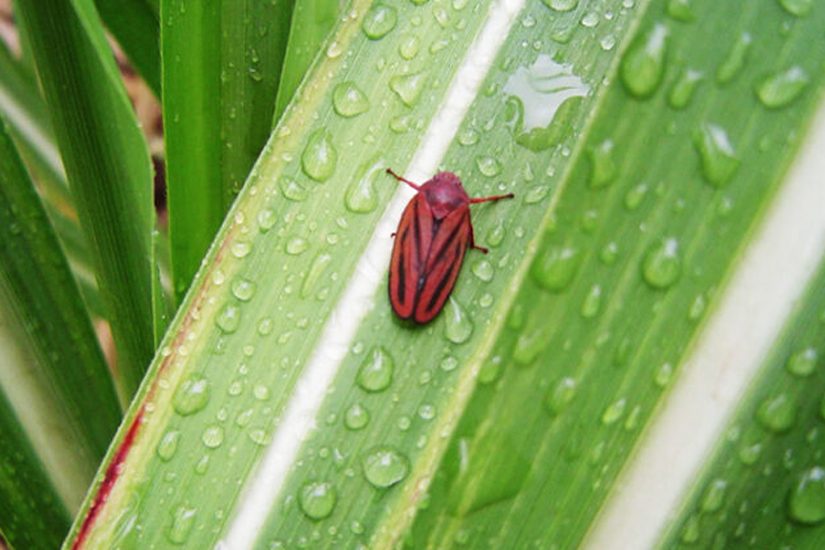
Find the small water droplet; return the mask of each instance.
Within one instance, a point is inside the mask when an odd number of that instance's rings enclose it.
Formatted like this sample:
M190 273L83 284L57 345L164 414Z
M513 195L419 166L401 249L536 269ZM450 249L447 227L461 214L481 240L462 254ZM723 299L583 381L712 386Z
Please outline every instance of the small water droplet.
M665 289L670 287L680 278L682 270L682 264L679 252L678 240L672 238L668 238L653 243L645 254L642 264L642 274L646 283L656 289Z
M221 331L227 334L234 333L239 327L241 316L240 308L235 303L226 303L219 311L215 319L215 323Z
M798 408L796 401L794 398L785 393L780 394L766 398L759 406L756 413L757 421L766 429L775 433L782 433L790 430L795 422Z
M473 324L469 316L460 304L453 297L449 297L445 313L446 317L445 322L445 337L450 341L456 344L461 344L469 340L474 328Z
M368 482L375 487L380 488L388 488L400 482L408 475L410 466L408 459L393 448L384 446L376 448L369 452L364 459L362 464L364 475Z
M299 255L306 251L309 247L307 240L301 237L290 237L285 246L285 251L290 255Z
M665 388L670 382L672 378L673 374L673 367L671 363L667 362L661 365L656 371L654 377L654 382L658 388Z
M621 398L608 406L604 411L601 418L602 423L606 425L610 425L615 423L621 418L625 411L627 402L625 398Z
M544 185L537 185L530 188L524 196L524 204L535 204L540 202L548 195L550 190L550 186Z
M206 428L203 433L201 439L203 443L207 448L214 449L220 447L224 439L224 429L218 425L211 425Z
M333 91L333 106L336 113L343 117L348 118L355 117L369 110L370 106L369 101L365 95L357 86L353 81L347 81L337 84Z
M760 82L756 87L756 93L761 103L768 108L775 109L787 106L800 96L809 83L810 80L806 72L800 66L793 66L788 69L772 74Z
M608 266L613 265L618 257L618 247L617 243L613 242L609 242L602 248L599 255L600 261Z
M302 202L308 197L308 193L305 188L292 178L285 178L281 180L279 185L281 192L285 198L294 202Z
M790 356L785 366L790 373L800 377L806 377L811 375L814 371L816 367L818 359L818 355L816 349L809 347L796 352Z
M300 507L304 514L311 519L318 520L328 517L333 511L337 501L337 494L331 483L327 482L310 482L303 485L300 490L298 497Z
M502 243L505 236L506 232L505 228L502 222L498 222L487 232L486 239L486 244L492 248L496 248Z
M478 142L480 137L478 132L472 128L468 128L460 132L458 136L459 143L464 146L469 146L474 145Z
M404 60L411 60L418 54L420 47L420 42L418 37L414 35L410 35L403 38L399 46L399 53Z
M425 72L419 72L406 75L393 76L390 80L390 88L396 93L403 103L409 107L413 107L417 102L423 90L427 80Z
M384 163L378 159L374 161L364 164L359 172L360 175L350 185L347 190L345 198L345 204L347 209L355 213L366 213L374 211L377 206L378 200L375 188L375 182L384 172Z
M699 517L693 514L692 513L686 521L682 530L681 536L680 538L682 543L690 545L695 543L699 540L701 531L700 532Z
M306 175L318 182L323 182L329 179L335 172L337 161L337 152L331 140L331 136L325 129L318 129L311 134L305 147L301 157L302 168Z
M172 520L171 525L167 533L167 538L174 544L182 544L186 543L193 527L197 511L195 508L181 505L176 508L172 513Z
M455 369L458 365L458 361L455 357L451 356L446 356L448 357L443 358L440 363L440 367L444 372L449 372Z
M668 96L668 102L671 107L678 110L686 108L694 95L696 89L704 77L702 72L688 68L683 70L672 87Z
M728 183L739 168L740 163L733 145L726 131L718 125L706 123L694 135L694 144L700 154L702 173L707 182L716 187L722 187Z
M621 79L629 93L640 99L650 97L657 89L663 79L667 49L667 39L669 32L666 26L660 23L645 32L639 33L628 48L621 62L620 71Z
M176 412L182 416L189 416L203 409L209 401L210 391L210 385L207 379L199 375L192 375L184 380L177 388L173 397L173 406Z
M698 294L692 303L688 312L688 319L692 321L698 321L703 315L707 305L707 301L704 295Z
M316 256L303 282L301 290L301 298L308 298L314 291L318 283L326 270L332 261L332 257L330 254L322 252Z
M489 282L493 279L494 273L494 269L492 265L488 260L484 259L480 259L473 264L472 271L479 279L485 282Z
M667 6L667 14L672 18L678 21L685 22L691 22L696 18L693 12L692 1L694 0L669 0Z
M630 211L635 211L641 204L647 195L649 189L648 184L640 183L631 188L625 195L624 202L625 207Z
M614 142L608 138L596 146L589 149L588 152L592 169L590 181L590 187L594 189L598 189L606 187L613 181L616 175L617 169L615 161L613 157Z
M788 510L792 519L807 525L814 525L825 521L825 469L819 466L815 466L802 472L792 489L788 503Z
M546 411L553 417L560 415L568 406L575 396L577 387L577 381L570 377L564 377L557 382L548 392L545 398L544 403Z
M599 313L601 309L602 299L602 290L600 285L593 285L588 292L582 304L580 312L583 318L588 319L596 317Z
M364 428L368 424L370 417L368 410L358 403L355 403L347 409L344 418L345 425L348 429L356 431Z
M394 370L394 363L392 358L387 350L380 346L376 346L365 358L359 368L356 380L357 384L363 389L369 392L379 392L384 390L389 387L392 381Z
M234 241L231 246L231 252L234 257L241 259L247 256L251 251L252 246L250 243L243 241Z
M237 277L232 284L232 294L239 300L245 302L249 301L254 295L256 291L256 284L251 280L241 277Z
M729 52L726 58L719 67L716 73L717 82L724 84L731 81L743 68L746 60L747 55L752 45L752 36L748 33L741 33Z
M501 171L501 163L496 159L489 156L484 156L476 158L476 164L479 170L484 176L491 177L497 176Z
M394 29L397 23L397 10L393 7L388 6L381 4L375 4L369 9L364 18L362 25L362 30L369 39L373 40L377 40L382 38Z
M544 253L539 255L533 263L531 270L534 279L540 287L553 292L559 292L567 288L574 278L580 265L581 257L578 249L571 246L549 246Z
M577 7L579 0L541 0L545 5L556 11L561 12L566 12L571 11Z
M706 487L701 500L701 510L706 513L712 513L718 511L723 506L725 494L727 487L727 481L718 478L711 481L710 484Z
M162 461L167 462L172 459L176 452L180 438L180 432L176 430L171 430L166 432L157 446L157 454Z
M269 208L265 208L260 211L257 216L257 220L259 229L262 233L265 233L271 229L275 224L277 220L275 213Z
M813 0L778 0L783 9L789 13L798 17L803 17L809 14L813 6Z

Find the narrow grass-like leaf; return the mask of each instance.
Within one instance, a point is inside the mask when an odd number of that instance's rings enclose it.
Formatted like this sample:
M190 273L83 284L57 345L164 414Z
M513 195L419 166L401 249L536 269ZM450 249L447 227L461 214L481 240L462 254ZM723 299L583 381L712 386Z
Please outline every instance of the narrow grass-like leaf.
M165 22L161 34L164 57L163 74L164 85L163 102L166 149L168 204L174 289L179 299L185 293L208 247L268 136L287 38L291 0L257 2L228 0L208 3L189 0L165 0L162 4L162 16Z
M820 437L825 410L825 372L822 367L825 349L825 264L823 262L800 301L795 314L790 318L743 400L719 444L690 493L682 502L680 512L664 535L660 545L665 548L697 547L704 548L732 547L742 545L765 548L772 547L819 548L825 544L825 464Z
M157 97L161 96L161 75L158 6L150 4L147 0L95 0L95 4L105 25L117 41L131 63Z
M0 425L2 445L0 456L5 463L0 469L0 501L3 507L0 524L12 543L51 540L60 540L68 527L67 511L77 506L118 424L120 412L114 387L82 299L39 198L5 129L0 127L0 320L0 353L3 357L0 372Z
M195 547L212 547L222 535L245 480L255 466L332 309L397 184L382 177L384 167L406 167L468 46L486 17L490 5L487 1L457 7L449 0L435 0L421 7L407 2L392 11L391 24L378 26L368 0L354 1L352 16L338 27L334 38L341 49L318 60L309 83L287 113L252 173L205 263L168 333L167 339L119 437L74 529L73 540L88 547L179 543ZM419 57L408 61L395 60L400 44L411 33L423 41ZM335 90L354 90L344 103L333 101ZM174 499L169 502L168 483L174 483Z
M117 382L125 398L133 393L144 373L153 352L152 281L152 257L151 234L153 228L152 171L146 144L137 123L93 5L89 0L20 0L17 11L26 28L79 217L92 249L98 282L118 351Z
M272 125L275 126L294 95L301 82L306 76L313 60L318 54L341 12L341 0L294 0L289 37L283 64L283 69L277 95Z

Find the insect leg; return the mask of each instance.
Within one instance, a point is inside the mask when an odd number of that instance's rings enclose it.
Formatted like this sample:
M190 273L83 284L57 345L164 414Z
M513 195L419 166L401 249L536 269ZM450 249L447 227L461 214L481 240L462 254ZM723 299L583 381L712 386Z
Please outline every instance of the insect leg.
M469 222L470 230L469 228L470 234L470 247L483 253L486 254L489 252L487 248L478 246L475 244L473 227L471 222Z
M391 175L399 181L405 183L413 188L413 189L418 190L420 189L420 185L413 182L402 177L394 172L391 168L387 168L386 172Z
M513 198L515 194L511 193L507 193L507 194L476 198L471 198L469 203L474 204L488 202L498 201L499 200Z

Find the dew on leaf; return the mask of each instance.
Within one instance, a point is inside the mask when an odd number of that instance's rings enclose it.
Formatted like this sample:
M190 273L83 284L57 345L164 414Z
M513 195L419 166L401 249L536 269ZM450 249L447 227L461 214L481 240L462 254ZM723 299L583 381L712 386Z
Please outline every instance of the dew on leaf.
M406 75L401 75L392 77L389 84L392 91L395 92L404 104L409 107L413 107L417 102L426 84L427 76L424 72L419 72Z
M809 14L813 6L815 0L779 0L779 3L785 11L798 17L803 17Z
M790 517L795 521L807 525L816 525L825 521L825 469L819 466L814 466L802 472L792 489L788 503L788 510Z
M369 392L379 392L384 390L391 384L394 372L394 363L392 358L387 350L381 346L377 346L369 353L365 357L359 368L356 380L357 384L363 389Z
M188 416L200 411L207 405L210 395L210 385L207 379L199 375L192 375L184 380L177 388L173 396L172 403L176 412L182 416Z
M376 180L384 173L384 163L379 160L375 161L366 163L361 169L358 176L350 185L347 190L345 197L345 204L347 209L355 213L366 213L376 210L378 199L375 187Z
M620 67L620 74L622 82L630 94L640 99L644 99L651 96L659 86L663 78L667 51L668 28L660 23L635 37L622 59Z
M756 417L760 425L769 431L776 433L782 433L791 429L796 421L798 406L794 398L785 393L782 393L769 397L762 401L757 410Z
M615 145L612 140L608 139L593 147L588 150L588 152L591 163L591 168L590 187L594 189L598 189L606 187L613 181L616 176L617 168L613 152Z
M788 69L772 74L760 82L756 87L756 93L761 103L766 107L773 109L781 108L788 105L798 98L809 84L810 80L806 72L800 66L793 66Z
M682 263L679 251L678 241L672 237L654 242L646 252L642 262L642 275L645 282L654 289L665 289L670 287L678 281L682 272Z
M581 257L578 249L572 246L550 246L543 253L538 255L534 261L531 270L533 278L540 287L553 292L559 292L565 290L570 284L576 275L581 261Z
M394 29L397 23L397 10L393 7L378 3L372 6L366 14L362 24L362 29L367 37L372 40L379 40L385 36Z
M185 544L187 541L194 525L197 509L182 505L175 508L172 512L172 519L171 524L167 533L167 537L170 542L177 545Z
M390 447L383 446L371 450L365 457L362 464L365 478L374 487L383 489L388 488L400 482L408 475L410 466L407 458L396 450Z
M792 354L789 358L785 365L786 370L792 374L799 377L806 377L812 375L817 365L818 357L816 349L808 347Z
M577 383L575 379L570 377L564 377L557 382L547 393L544 401L545 409L551 416L555 417L561 414L569 405L575 396L577 387Z
M747 55L751 47L753 39L749 33L741 33L731 48L726 58L717 70L716 75L717 82L724 84L730 82L742 69L746 61Z
M333 106L337 114L346 118L352 118L364 113L369 110L370 104L366 96L353 81L348 81L337 84L333 91Z
M330 178L334 173L337 165L337 151L332 143L331 136L325 129L318 129L311 134L302 154L301 159L301 165L304 173L312 179L318 182L324 182Z
M298 497L299 504L302 511L309 518L315 520L323 519L331 515L335 507L337 500L337 494L331 483L327 482L316 482L305 483L301 488Z
M474 328L472 321L469 315L454 297L450 296L444 312L445 318L445 337L451 342L455 344L461 344L469 340Z
M686 108L693 97L698 86L704 77L703 72L688 68L682 71L670 90L668 97L668 103L672 108L677 110Z
M346 427L351 430L356 431L364 428L368 424L370 417L369 412L360 403L356 403L348 408L344 416L344 422Z
M702 173L706 181L715 187L723 187L730 181L740 166L740 162L734 146L725 130L720 126L706 122L694 135L693 141L700 157Z

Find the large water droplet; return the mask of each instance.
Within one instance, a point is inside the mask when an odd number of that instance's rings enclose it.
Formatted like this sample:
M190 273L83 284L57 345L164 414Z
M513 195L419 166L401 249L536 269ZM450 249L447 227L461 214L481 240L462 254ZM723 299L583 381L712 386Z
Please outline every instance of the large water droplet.
M726 58L717 70L716 75L717 81L722 84L729 82L741 71L744 66L747 56L752 44L752 36L748 33L742 33L737 39L728 54Z
M788 510L790 515L794 520L804 524L815 525L825 521L825 468L815 466L803 472L792 489L788 503Z
M383 37L393 30L397 22L397 12L395 8L380 4L376 4L371 7L365 16L362 24L362 28L366 36L372 40L377 40Z
M468 314L454 298L450 296L445 313L446 317L445 322L445 337L450 341L456 344L461 344L467 341L472 334L474 327L472 322Z
M701 502L701 508L703 512L710 513L718 511L723 506L725 494L727 487L727 482L722 479L713 479L706 488L703 494Z
M356 381L360 387L369 392L378 392L388 388L392 381L394 370L394 363L388 351L379 345L373 349L364 359L359 368Z
M239 276L238 278L234 279L232 285L232 294L239 300L245 302L249 301L254 296L256 289L256 284L250 280Z
M477 277L482 281L486 282L490 282L493 278L494 274L494 269L492 265L488 260L484 259L480 259L473 263L472 270L473 274Z
M715 187L721 187L728 183L734 175L739 167L740 163L733 145L725 130L717 124L706 123L694 135L694 143L700 155L702 172L705 179Z
M388 488L400 482L408 475L409 469L409 463L408 459L393 448L384 446L374 449L367 454L363 461L363 469L364 475L368 482L375 487L380 488Z
M233 303L227 303L219 310L215 319L215 323L221 331L227 334L233 333L238 330L241 318L241 312L239 306Z
M310 136L301 158L303 171L312 179L319 182L323 182L329 179L335 172L337 161L337 151L332 143L330 134L325 129L319 129L314 132Z
M598 145L589 149L589 155L592 169L590 181L590 187L596 189L606 187L614 180L617 170L616 164L613 156L614 142L608 139Z
M796 16L801 17L808 15L813 7L813 0L779 0L780 5L789 13Z
M303 282L301 290L301 295L304 299L312 294L325 271L332 261L332 255L325 253L319 253L314 260Z
M365 112L369 109L370 105L369 101L365 95L357 86L353 81L347 81L338 84L333 91L333 106L336 112L341 116L347 118L351 118L359 115Z
M645 281L652 287L658 289L666 289L673 285L681 276L682 266L677 239L670 238L655 242L647 251L642 262L642 274Z
M667 49L668 28L662 24L658 24L647 31L639 34L634 39L621 61L620 72L622 81L628 91L636 97L642 99L651 96L659 86L663 78Z
M571 11L577 7L579 0L541 0L545 5L556 11L561 12L566 12Z
M804 377L810 376L814 371L817 365L818 355L816 349L809 347L802 350L798 351L791 355L785 365L786 369L795 376Z
M696 89L703 78L703 73L689 68L681 72L681 73L671 89L668 98L668 102L671 107L675 109L685 109L691 101Z
M554 417L562 413L569 405L575 396L577 385L576 380L570 377L564 377L555 384L548 392L544 402L547 412Z
M422 72L405 75L395 76L390 79L390 88L396 93L403 103L409 107L415 106L423 90L426 83L426 74Z
M222 445L224 438L224 429L218 425L211 425L205 429L201 437L201 441L207 448L216 449Z
M183 416L189 416L203 409L208 402L210 395L210 385L207 379L198 375L192 375L184 380L177 388L173 397L173 406L176 412Z
M543 254L538 255L532 265L531 272L536 283L542 288L555 292L559 292L567 288L575 276L581 261L579 250L571 246L549 246Z
M384 173L384 163L378 159L374 161L364 164L359 172L359 176L350 185L347 190L345 198L345 204L348 210L357 213L367 213L375 210L378 201L375 186L376 179Z
M191 508L187 506L178 506L172 513L172 522L167 534L169 541L178 545L186 543L193 527L197 511L195 508Z
M756 413L757 419L764 428L775 433L781 433L790 430L795 422L798 408L796 400L784 392L779 394L765 399L759 406Z
M756 90L757 95L762 104L769 108L781 108L791 103L798 98L807 86L810 80L806 72L800 66L793 66L786 70L771 75L766 78L757 85Z
M304 514L311 519L318 520L328 517L333 511L337 501L337 494L335 489L330 482L310 482L303 485L300 490L298 497L300 507Z
M344 422L346 427L351 430L359 430L364 428L368 423L370 418L369 411L361 405L356 403L349 407L345 413Z
M508 79L502 90L508 97L505 106L505 122L517 143L533 151L545 150L556 144L564 137L569 135L576 111L581 99L589 94L590 88L583 80L573 73L572 66L559 64L546 54L540 54L532 65L519 67Z

